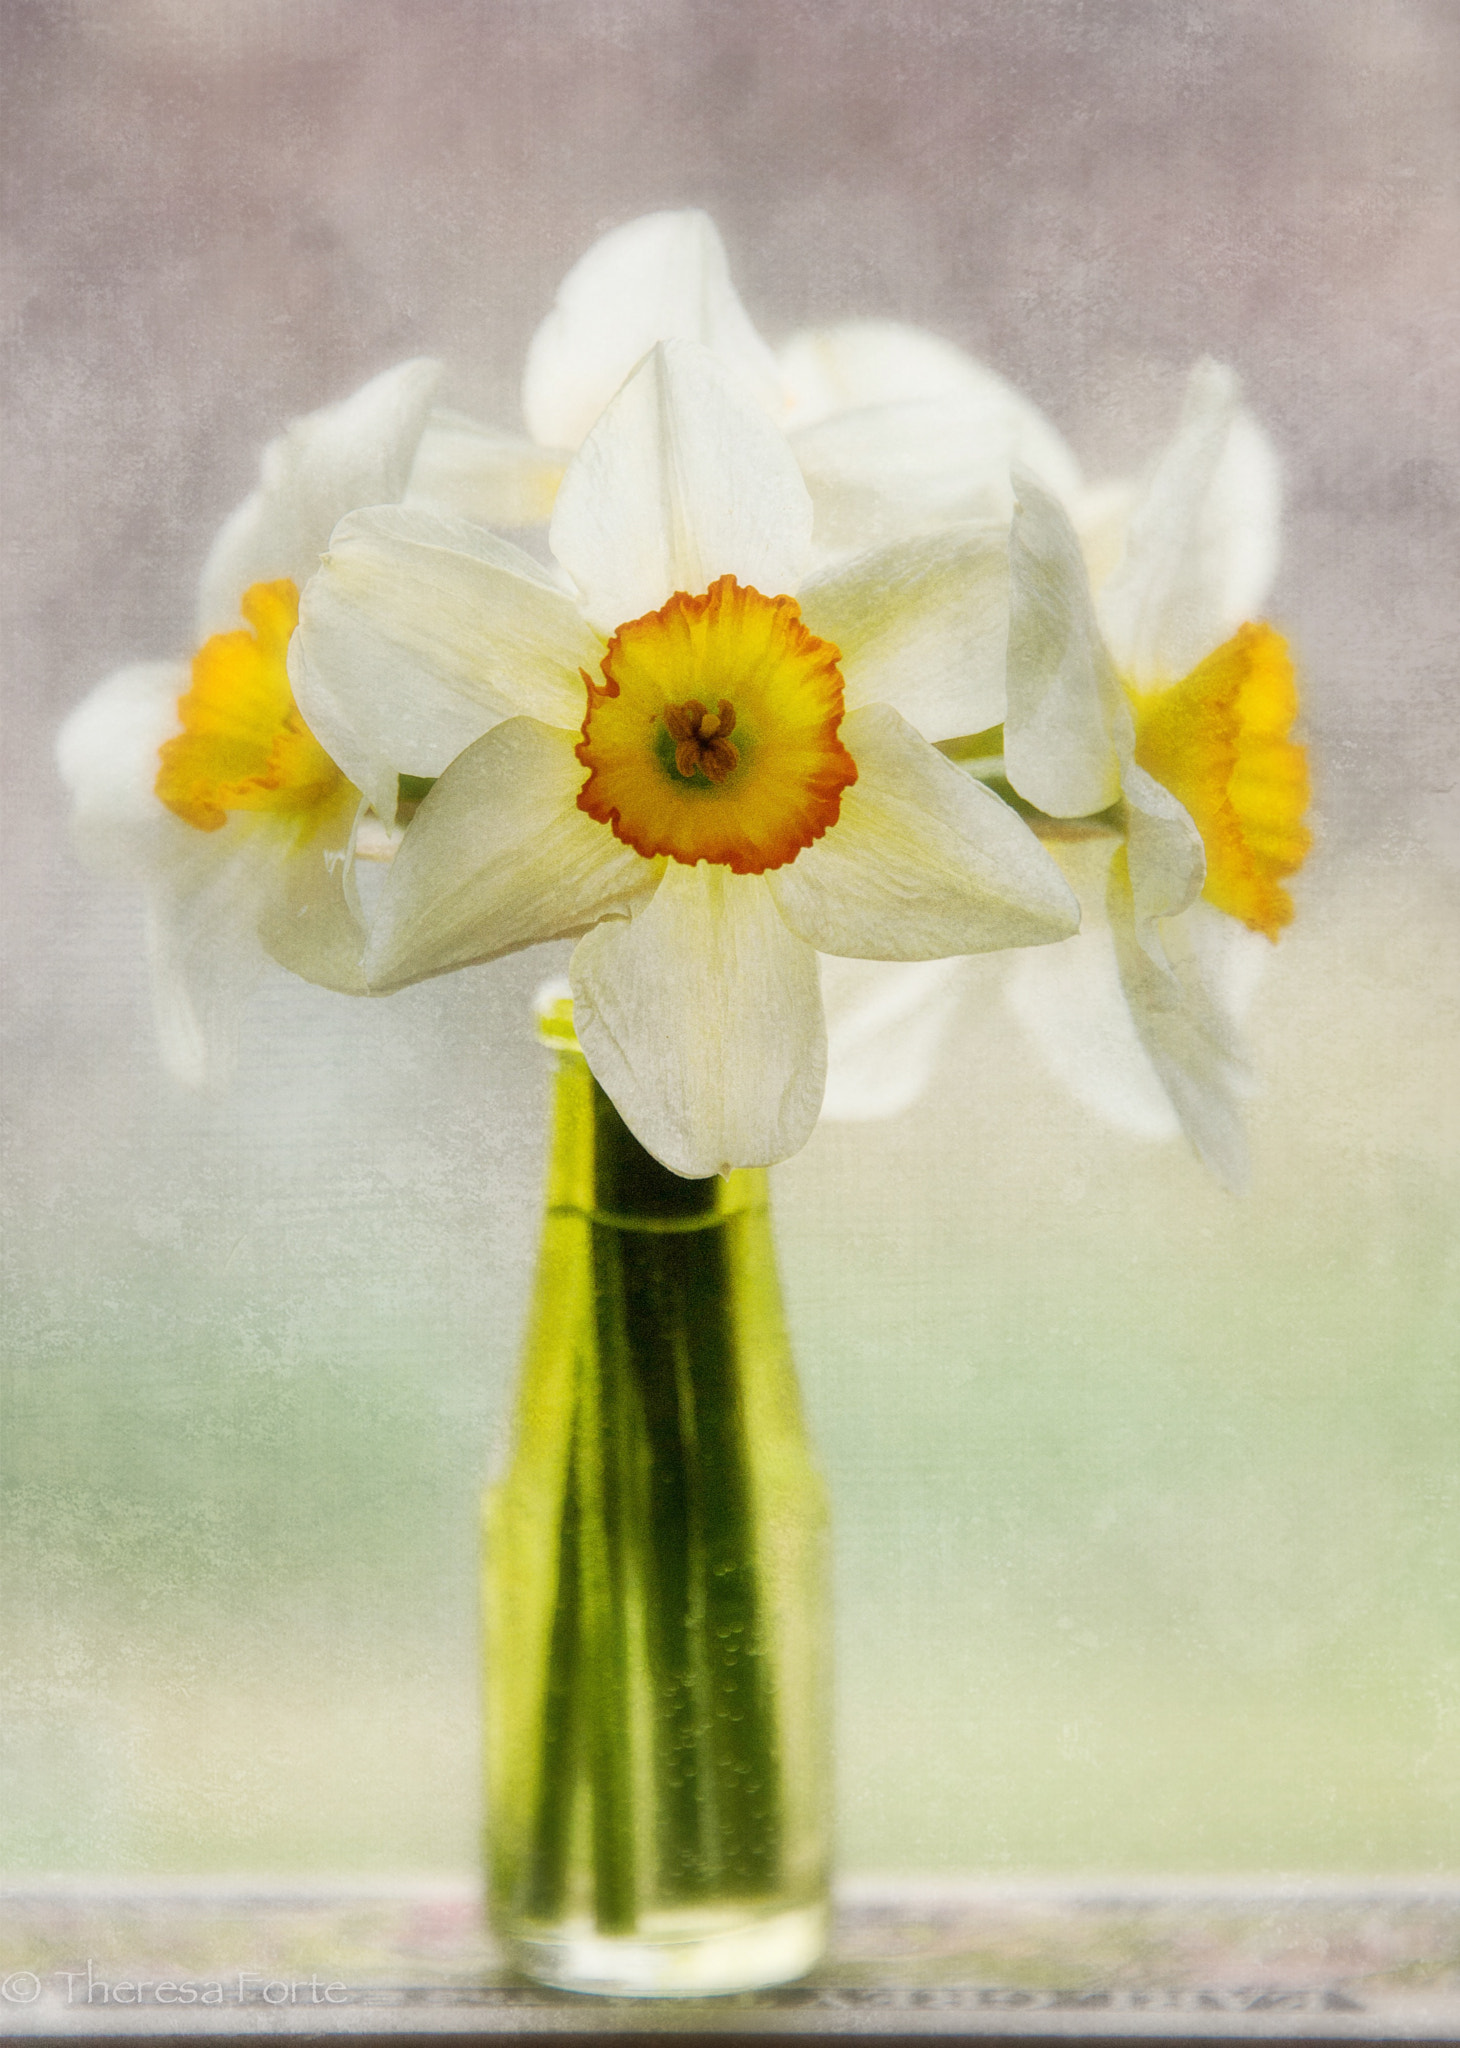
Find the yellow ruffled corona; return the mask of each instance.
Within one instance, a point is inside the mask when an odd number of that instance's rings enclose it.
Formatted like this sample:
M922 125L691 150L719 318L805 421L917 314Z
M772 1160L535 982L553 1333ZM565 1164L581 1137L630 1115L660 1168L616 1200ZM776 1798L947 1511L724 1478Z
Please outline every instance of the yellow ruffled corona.
M308 814L338 791L343 776L305 725L292 698L286 664L287 647L298 620L299 597L294 583L286 579L250 587L240 601L246 629L212 636L193 658L190 687L177 702L183 731L162 745L155 794L169 810L199 831L214 832L226 825L229 812L242 810Z
M1288 737L1299 709L1292 665L1284 638L1266 624L1246 624L1177 685L1149 693L1129 692L1136 725L1135 761L1183 803L1202 837L1208 860L1203 896L1217 908L1271 939L1293 918L1293 904L1281 881L1301 867L1312 839L1302 820L1310 797L1305 751Z
M617 629L602 660L603 684L584 674L590 701L577 754L589 771L577 805L647 859L665 855L690 867L704 860L756 875L783 866L837 822L842 792L857 778L856 764L837 736L844 711L839 649L807 631L794 598L765 596L727 574L699 596L677 591L665 606Z

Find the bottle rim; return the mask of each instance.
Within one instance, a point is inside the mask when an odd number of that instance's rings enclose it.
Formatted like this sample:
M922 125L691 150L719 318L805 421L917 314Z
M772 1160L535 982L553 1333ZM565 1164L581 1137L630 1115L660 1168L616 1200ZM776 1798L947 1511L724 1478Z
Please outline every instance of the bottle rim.
M573 1002L570 986L565 977L556 977L540 985L533 1000L539 1040L555 1050L582 1054L582 1048L575 1033Z

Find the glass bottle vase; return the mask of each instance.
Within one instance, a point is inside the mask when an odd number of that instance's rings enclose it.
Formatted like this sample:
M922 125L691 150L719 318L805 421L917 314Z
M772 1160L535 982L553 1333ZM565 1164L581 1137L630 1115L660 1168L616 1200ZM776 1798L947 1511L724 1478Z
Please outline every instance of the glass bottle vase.
M591 1075L574 1039L567 1000L547 1008L541 1029L558 1054L548 1199L508 1465L486 1494L484 1577L490 1897L494 1924L514 1964L538 1980L579 1990L642 1995L701 1995L780 1983L805 1972L825 1942L829 1842L828 1551L825 1494L810 1457L783 1319L763 1172L694 1181L669 1173L639 1146Z

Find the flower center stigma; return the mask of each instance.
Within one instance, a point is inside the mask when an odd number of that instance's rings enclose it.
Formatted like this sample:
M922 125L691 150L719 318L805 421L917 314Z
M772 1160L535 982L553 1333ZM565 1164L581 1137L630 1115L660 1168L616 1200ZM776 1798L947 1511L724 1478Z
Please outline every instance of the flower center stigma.
M286 665L287 648L298 617L298 593L291 579L251 586L240 601L246 628L210 637L194 656L189 689L177 700L182 732L161 746L154 794L170 811L200 831L213 832L227 824L229 812L248 811L303 816L335 794L343 775L304 724L292 697Z
M582 670L589 702L576 755L588 770L577 805L647 859L667 856L690 866L704 859L750 875L787 864L838 820L842 791L856 781L856 764L838 736L845 705L838 648L808 632L793 597L767 596L727 575L698 595L677 591L662 608L617 628L601 661L601 683Z
M735 709L728 699L720 698L717 712L708 712L698 700L691 699L681 706L666 706L663 715L664 723L675 743L675 760L677 772L688 779L701 772L710 782L721 783L739 764L739 752L728 739L736 724Z

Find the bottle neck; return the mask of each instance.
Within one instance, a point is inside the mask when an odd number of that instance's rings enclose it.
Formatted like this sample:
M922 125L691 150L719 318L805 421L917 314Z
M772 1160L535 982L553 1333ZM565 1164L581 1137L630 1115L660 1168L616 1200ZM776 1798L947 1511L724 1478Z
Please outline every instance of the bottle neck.
M766 1205L765 1172L751 1169L705 1179L688 1179L666 1169L641 1146L592 1075L580 1050L555 1033L551 1039L557 1061L548 1188L548 1208L570 1210L619 1227L667 1232L703 1229L735 1214Z

